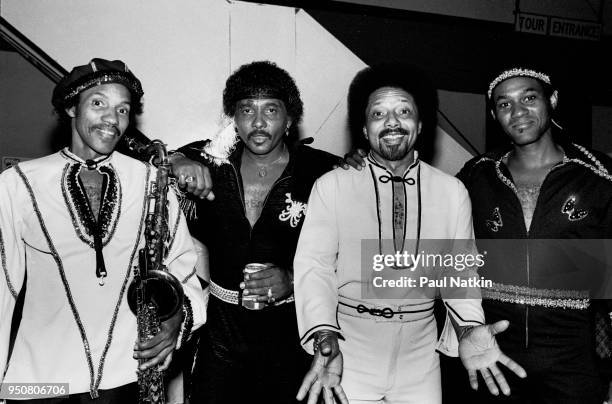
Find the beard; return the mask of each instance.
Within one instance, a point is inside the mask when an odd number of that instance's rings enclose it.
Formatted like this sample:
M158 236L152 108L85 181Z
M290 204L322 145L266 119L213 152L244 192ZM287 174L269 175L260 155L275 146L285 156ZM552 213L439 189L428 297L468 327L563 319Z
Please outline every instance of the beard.
M410 147L410 142L404 141L398 144L389 145L384 142L383 139L385 136L391 133L399 133L405 137L409 137L410 133L406 130L402 128L399 128L395 130L384 129L379 135L378 139L379 153L385 160L392 161L397 161L403 159L411 151Z

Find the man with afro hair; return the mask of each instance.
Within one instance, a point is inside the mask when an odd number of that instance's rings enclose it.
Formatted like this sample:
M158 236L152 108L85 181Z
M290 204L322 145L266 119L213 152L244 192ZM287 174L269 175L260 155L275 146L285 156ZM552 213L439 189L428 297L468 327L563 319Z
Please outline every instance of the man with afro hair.
M424 72L412 66L399 64L383 64L363 69L356 75L349 89L349 116L356 131L367 140L370 148L363 170L334 170L316 180L309 199L308 213L300 236L294 261L296 306L299 332L303 348L315 356L299 392L299 399L309 395L308 404L314 404L321 395L325 403L441 403L442 395L438 352L460 357L473 388L478 388L477 373L482 374L491 393L508 395L510 390L498 365L498 361L520 377L525 377L524 369L498 349L494 336L509 327L507 321L485 324L478 288L465 287L475 278L474 264L461 267L445 264L430 264L418 259L430 255L463 257L475 253L470 201L467 190L459 180L421 161L415 146L426 130L435 127L436 93ZM438 339L433 309L437 296L442 296L447 312L444 326ZM410 254L412 261L394 258Z

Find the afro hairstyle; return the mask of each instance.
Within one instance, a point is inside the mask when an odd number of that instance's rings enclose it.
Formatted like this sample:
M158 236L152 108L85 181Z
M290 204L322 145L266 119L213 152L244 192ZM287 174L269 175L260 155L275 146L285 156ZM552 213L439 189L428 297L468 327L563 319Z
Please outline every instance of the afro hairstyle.
M257 61L240 66L227 80L225 88L223 92L223 105L224 113L228 116L234 116L236 108L236 103L242 99L260 96L267 98L277 98L284 102L288 115L292 118L295 127L301 121L303 113L303 103L300 97L300 93L293 79L288 72L269 61Z
M366 110L370 95L379 88L386 87L400 88L410 94L415 100L423 127L423 134L427 134L434 130L436 125L438 101L437 93L425 72L415 66L402 63L384 63L365 68L358 72L350 85L348 95L348 116L351 133L354 141L358 146L366 147L362 131L366 120ZM418 140L430 137L421 135Z

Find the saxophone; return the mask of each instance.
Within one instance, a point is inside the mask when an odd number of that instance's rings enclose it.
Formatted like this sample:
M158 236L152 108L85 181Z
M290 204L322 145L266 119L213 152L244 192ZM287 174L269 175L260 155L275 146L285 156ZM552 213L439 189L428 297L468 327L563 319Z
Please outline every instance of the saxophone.
M128 140L128 147L136 153L154 157L154 163L157 167L156 179L148 184L145 229L145 245L138 252L138 265L134 267L134 278L128 289L128 304L137 317L138 341L143 342L152 338L160 331L162 322L176 314L182 308L184 296L182 286L178 280L171 274L163 263L167 255L170 239L167 193L168 189L168 179L171 169L165 145L160 140L153 140L147 145ZM156 365L138 373L139 404L165 404L165 395L163 371ZM139 359L139 365L143 363L145 359Z

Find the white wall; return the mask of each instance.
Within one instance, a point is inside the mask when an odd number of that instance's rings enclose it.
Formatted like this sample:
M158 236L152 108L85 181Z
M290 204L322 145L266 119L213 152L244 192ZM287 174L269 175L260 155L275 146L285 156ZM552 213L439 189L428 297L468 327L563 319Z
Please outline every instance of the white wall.
M301 90L305 108L302 135L315 137L314 146L341 155L348 151L350 144L346 119L346 95L351 79L365 64L306 13L293 8L220 0L183 0L171 2L160 0L107 0L103 2L88 0L28 0L0 0L2 16L66 68L85 63L94 57L123 59L141 80L145 91L145 111L139 121L139 128L150 137L163 139L172 148L194 140L210 137L217 133L222 110L221 95L225 80L232 71L245 62L264 59L273 60L292 74ZM444 169L454 172L458 158L453 147L441 149L437 160ZM482 119L479 112L472 120ZM440 136L448 136L442 130Z
M229 73L229 33L228 29L229 11L226 1L182 0L178 2L135 0L128 1L116 0L95 1L87 0L59 0L50 2L44 0L18 1L2 0L1 15L66 69L86 63L93 57L124 60L142 82L145 92L145 108L140 127L150 137L163 139L172 147L209 134L215 129L215 118L220 112L220 96L223 86L222 78ZM206 7L211 2L221 7ZM184 7L176 7L175 3L181 3Z
M141 80L145 91L145 111L140 120L140 129L150 137L163 139L171 148L194 140L213 136L217 131L222 110L221 97L225 80L232 71L245 62L266 59L273 60L293 74L302 93L306 111L302 128L303 135L316 137L315 146L339 154L345 152L348 146L345 112L346 91L353 74L365 65L361 61L305 13L291 8L218 0L183 0L171 2L159 0L107 0L103 2L87 0L28 0L2 0L1 15L62 65L66 67L87 63L92 57L122 59Z

